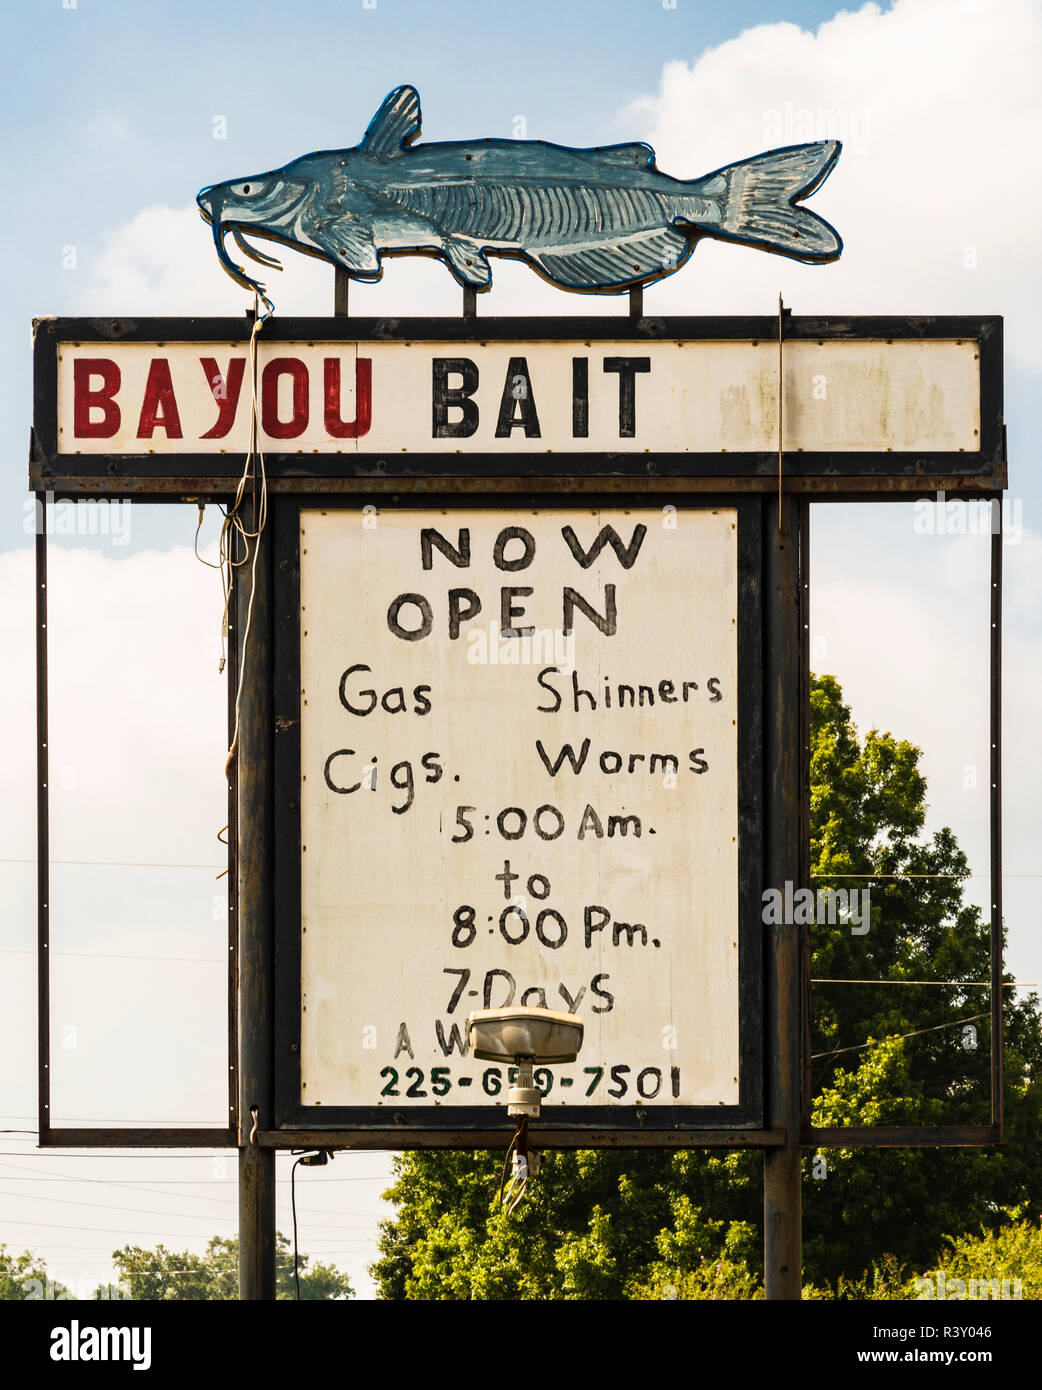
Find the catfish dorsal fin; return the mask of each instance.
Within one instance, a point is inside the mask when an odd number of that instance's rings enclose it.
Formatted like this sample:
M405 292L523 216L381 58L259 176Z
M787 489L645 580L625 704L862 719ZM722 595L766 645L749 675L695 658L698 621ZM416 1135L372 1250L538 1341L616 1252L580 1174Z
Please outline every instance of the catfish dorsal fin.
M392 91L384 100L370 123L360 144L360 149L365 153L377 158L389 158L401 152L402 148L413 140L420 131L421 119L419 94L412 85L402 85Z
M600 162L615 166L644 168L652 165L655 155L651 146L642 142L636 142L609 146L604 146L586 151Z

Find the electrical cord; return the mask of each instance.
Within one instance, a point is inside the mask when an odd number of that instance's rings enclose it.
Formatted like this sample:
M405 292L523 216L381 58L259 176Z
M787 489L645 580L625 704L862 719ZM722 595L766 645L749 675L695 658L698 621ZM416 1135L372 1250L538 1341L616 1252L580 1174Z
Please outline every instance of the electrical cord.
M235 569L249 564L250 584L235 699L233 734L224 770L227 776L238 745L241 701L256 584L256 571L261 537L267 521L267 482L264 454L259 442L257 374L257 336L272 312L272 304L265 298L266 314L259 314L259 305L255 295L254 319L249 342L251 394L249 443L243 469L232 503L227 510L221 509L224 518L219 537L217 563L206 560L199 552L198 543L206 505L199 502L194 544L195 558L208 567L218 569L221 575L223 602L219 672L223 672L226 664L226 647L229 628L229 613ZM254 517L257 530L249 531L238 514L248 485L252 480L256 498ZM243 553L240 559L235 558L237 543L241 543ZM251 558L250 541L254 542Z
M295 1175L297 1166L301 1164L305 1166L325 1166L332 1156L331 1151L323 1150L303 1152L292 1164L290 1177L293 1238L293 1266L296 1301L300 1301L298 1229L295 1190ZM302 1151L294 1150L294 1154Z

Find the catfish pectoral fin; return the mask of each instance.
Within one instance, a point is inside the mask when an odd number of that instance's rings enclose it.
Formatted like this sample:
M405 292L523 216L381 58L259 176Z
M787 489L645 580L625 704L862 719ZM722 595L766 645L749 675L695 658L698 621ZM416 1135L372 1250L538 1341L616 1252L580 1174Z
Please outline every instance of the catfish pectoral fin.
M342 265L359 277L380 279L382 271L371 230L360 226L350 227L341 220L308 229L308 239L313 246L336 264Z
M491 268L484 254L471 243L461 238L445 237L442 244L441 252L455 278L463 284L478 288L487 288L491 283Z

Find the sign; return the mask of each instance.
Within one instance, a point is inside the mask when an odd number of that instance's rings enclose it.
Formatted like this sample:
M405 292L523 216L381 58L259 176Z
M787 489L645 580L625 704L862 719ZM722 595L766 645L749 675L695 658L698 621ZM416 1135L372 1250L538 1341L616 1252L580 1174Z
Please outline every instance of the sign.
M245 472L250 500L266 485L270 503L253 592L241 568L231 611L233 673L244 681L232 814L236 891L229 921L234 1040L229 1111L241 1141L257 1096L259 1145L470 1146L502 1140L509 1069L478 1064L466 1052L465 1017L473 1007L545 1003L583 1016L587 1041L575 1065L543 1069L540 1132L555 1144L776 1146L785 1140L800 1024L798 943L770 936L770 972L763 957L762 891L800 877L802 683L807 678L807 500L1001 495L1006 479L1000 318L683 318L609 317L565 319L277 319L93 319L37 320L30 485L39 497L231 500ZM1001 547L992 545L992 826L997 861ZM41 1143L108 1144L110 1130L49 1128L48 1009L40 1009ZM40 956L48 958L46 704L39 727ZM46 693L46 536L37 536L37 671ZM995 1108L990 1128L955 1127L946 1142L983 1142L1000 1131ZM247 457L248 423L255 398L265 465ZM992 975L999 969L1000 902L992 908ZM175 1131L177 1141L214 1144L216 1131ZM138 1142L168 1142L171 1130L140 1130ZM993 1098L1001 1095L1000 1051L994 1052Z
M644 491L777 491L780 446L787 490L817 492L1000 490L1006 474L1001 410L1001 321L996 319L784 319L779 347L779 319L629 319L604 317L578 320L267 320L257 336L256 400L266 476L271 492L395 491L406 479L488 479L497 490L518 491L524 478L573 477L588 490L603 478L633 479ZM40 320L36 325L36 406L31 474L33 488L71 494L222 495L235 489L248 449L254 383L249 361L249 320L100 321Z
M712 1124L739 1124L749 1107L753 1078L743 1075L743 1025L755 1050L760 1031L754 1008L742 1018L740 941L758 926L742 914L739 807L740 698L738 509L737 508L303 509L299 512L300 802L300 1102L318 1124L328 1112L390 1124L389 1112L470 1109L506 1105L507 1069L470 1058L465 1023L469 1009L522 1003L581 1014L587 1031L577 1063L538 1070L545 1122L612 1110L701 1114ZM756 952L746 940L746 973Z
M632 341L579 342L441 343L269 343L261 340L259 351L260 444L283 453L411 453L453 455L467 449L505 456L553 452L756 453L778 448L778 348L776 342L652 341L635 350ZM883 341L794 342L788 349L784 447L791 452L977 451L980 430L978 353L973 340ZM246 350L241 342L179 344L61 345L58 356L58 435L61 452L85 455L243 454L249 442L251 398Z
M617 293L676 272L703 236L737 242L814 264L835 260L841 253L840 237L829 224L797 203L821 185L839 157L840 142L826 140L771 151L684 182L658 171L653 150L643 142L576 150L544 141L486 139L414 145L422 124L417 89L404 84L386 96L358 147L309 153L281 168L239 177L202 189L196 201L211 229L220 264L236 282L264 297L264 286L230 258L224 240L230 232L241 252L263 265L281 267L245 240L248 233L329 261L353 279L378 280L384 254L438 254L459 283L476 291L491 287L490 255L519 256L553 284L565 290Z

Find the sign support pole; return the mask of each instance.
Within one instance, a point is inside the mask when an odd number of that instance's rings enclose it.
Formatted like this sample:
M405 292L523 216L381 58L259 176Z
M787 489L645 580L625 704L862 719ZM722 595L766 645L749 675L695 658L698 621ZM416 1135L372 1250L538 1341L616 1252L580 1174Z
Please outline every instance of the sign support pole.
M271 523L251 545L257 547L256 567L252 558L235 570L235 644L241 689L237 758L238 811L239 1007L239 1296L241 1300L274 1300L276 1296L275 1243L276 1152L255 1143L255 1130L273 1127L274 1075L272 1002L274 995L273 665ZM242 503L245 530L256 531L260 499L256 492ZM251 582L254 586L247 638L247 612L251 604Z
M802 506L799 498L790 494L765 500L764 606L766 625L764 674L765 708L765 885L783 890L786 883L801 883L801 708L805 696L801 655L803 648L801 586ZM800 1300L802 1287L800 1104L801 1058L800 995L800 934L793 922L765 926L766 1062L766 1105L768 1126L786 1131L785 1145L764 1150L764 1257L766 1298L774 1300Z

